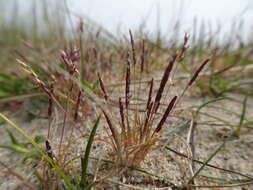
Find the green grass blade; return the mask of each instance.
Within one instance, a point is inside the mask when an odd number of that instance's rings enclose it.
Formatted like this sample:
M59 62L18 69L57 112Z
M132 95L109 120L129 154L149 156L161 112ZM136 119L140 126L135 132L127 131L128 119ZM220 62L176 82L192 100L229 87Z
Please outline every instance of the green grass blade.
M94 90L93 87L93 85L87 81L83 80L85 81L82 81L82 85L86 88L87 88L92 91Z
M243 107L242 112L240 119L239 126L242 126L243 122L244 122L246 110L247 100L247 95L244 99L243 103Z
M0 120L0 125L1 125L5 124L5 120L1 119ZM0 96L1 96L1 95L0 94Z
M80 184L79 184L82 189L84 189L87 184L87 172L89 157L92 145L92 143L93 143L97 128L98 128L98 126L101 116L99 116L94 125L90 134L86 147L85 153L81 158L81 162L82 172L81 177Z
M211 160L218 152L222 149L226 142L226 140L224 140L222 144L214 151L204 163L195 173L191 178L189 181L189 183L193 182L194 179L204 168Z
M40 145L35 142L24 130L10 120L4 115L1 113L0 112L0 117L6 121L6 123L7 123L13 128L21 135L30 143L33 145L33 146L39 153L55 170L61 177L64 181L69 189L70 190L76 190L76 188L72 185L70 180L62 170L46 153L40 146Z
M31 152L24 154L24 156L22 160L22 164L23 163L27 160L31 158L38 158L38 155L36 155L36 152Z
M242 113L241 114L239 123L236 130L235 130L233 134L238 137L240 134L241 129L243 125L244 119L245 121L245 117L247 102L247 97L246 95L243 102Z
M199 106L196 112L196 114L198 114L202 108L211 103L226 99L226 97L217 97L219 98L212 99L205 102Z
M23 147L13 144L6 145L4 144L0 144L0 148L2 148L10 150L14 152L21 153L28 153L29 151L29 150Z
M23 144L19 142L15 136L10 132L11 131L7 129L7 132L10 139L12 143L12 144L16 145L23 146Z
M35 135L34 141L39 144L45 141L45 138L43 136L39 135L37 135L36 137Z
M0 73L0 79L2 79L8 81L13 81L13 77L11 75L3 73Z

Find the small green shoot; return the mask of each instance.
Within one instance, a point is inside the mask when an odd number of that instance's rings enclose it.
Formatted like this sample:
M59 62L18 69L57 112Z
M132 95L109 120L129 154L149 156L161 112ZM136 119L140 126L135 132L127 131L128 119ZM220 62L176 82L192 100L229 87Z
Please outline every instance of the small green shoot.
M247 96L245 96L243 103L242 109L242 113L241 114L239 124L238 124L236 129L233 134L234 136L239 137L241 133L241 129L244 123L246 110L247 104Z
M26 79L17 78L12 76L8 74L0 73L0 98L14 96L23 94L27 92L28 92L29 88L29 81Z
M21 154L23 156L22 161L23 162L30 158L40 158L40 157L36 151L36 150L30 148L29 145L30 144L20 142L13 134L13 133L8 130L7 131L7 132L11 142L10 144L0 144L0 148L8 149L8 150ZM34 139L35 142L39 144L40 143L44 141L44 140L43 136L36 136Z
M5 124L5 120L1 119L0 120L0 125L1 125Z
M90 134L86 147L85 153L81 158L81 164L82 172L81 176L80 185L79 183L81 189L85 189L85 186L86 188L88 184L87 179L87 171L89 159L90 151L91 151L92 143L93 143L97 128L98 128L98 126L101 116L99 116L94 125Z

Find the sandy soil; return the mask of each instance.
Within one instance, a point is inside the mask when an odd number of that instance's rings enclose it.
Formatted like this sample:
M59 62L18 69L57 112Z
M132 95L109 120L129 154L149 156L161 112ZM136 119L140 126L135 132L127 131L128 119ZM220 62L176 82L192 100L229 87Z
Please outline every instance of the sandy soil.
M194 147L194 154L191 150L187 140L190 128L188 127L182 129L178 127L182 120L173 118L168 121L164 129L161 142L155 150L151 151L141 165L141 168L153 174L160 176L160 178L155 177L134 171L129 171L125 177L114 176L103 183L98 185L96 189L153 189L156 187L163 189L170 189L169 181L182 186L192 175L192 171L196 172L201 165L196 163L192 164L191 160L174 153L163 146L167 143L171 149L188 156L193 155L196 160L205 161L222 143L225 136L229 136L238 125L242 108L242 103L244 96L229 94L238 101L224 100L213 103L201 110L199 116L195 119L193 147ZM240 137L229 140L221 150L209 163L218 167L238 172L253 177L253 126L242 128L242 133ZM210 167L206 167L200 174L202 177L196 178L195 185L217 185L222 183L227 184L226 180L246 179L245 177L235 174ZM16 114L5 112L6 115L19 125L32 136L38 134L46 136L48 122L47 119L35 119L30 122L26 122L20 117L20 113ZM16 167L20 165L20 159L17 155L5 150L1 150L0 156L2 162L13 168L28 180L32 180L32 169L28 163L28 167ZM189 107L199 105L204 101L199 98L189 96L190 91L184 98L183 102L174 113L186 119L191 119L193 118ZM72 154L78 154L85 147L85 143L90 130L89 126L92 126L92 121L86 121L85 124L79 125L82 132L81 138L79 133L73 134L78 140L72 145L74 148ZM94 145L92 152L92 156L98 159L108 158L109 146L97 140ZM92 160L89 168L91 174L98 172L98 177L110 171L111 165ZM8 179L4 178L0 178L0 189L7 190L22 189L12 177ZM253 98L249 98L246 113L246 118L249 122L253 120ZM0 144L4 144L8 140L4 132L4 128L9 128L6 124L1 126L1 137ZM217 189L240 190L253 189L253 185L247 185L243 187L214 188ZM98 133L97 139L104 139L106 135L102 127ZM205 178L202 176L216 177L224 180L217 183L210 179ZM221 119L233 126L230 126L209 116L205 115L207 113ZM57 129L56 129L54 138L57 139ZM107 127L103 120L101 125ZM200 188L203 189L215 189L213 188ZM53 148L57 144L52 144ZM1 172L4 166L1 166ZM179 110L183 107L183 111Z

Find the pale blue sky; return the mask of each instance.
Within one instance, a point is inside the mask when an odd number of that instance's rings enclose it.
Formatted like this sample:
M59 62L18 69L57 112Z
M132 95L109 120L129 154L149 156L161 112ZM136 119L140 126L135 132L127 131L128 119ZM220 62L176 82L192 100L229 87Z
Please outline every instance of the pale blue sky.
M196 17L199 22L203 21L206 23L211 23L214 30L217 25L218 20L223 27L224 31L229 31L233 21L243 18L245 23L245 28L240 28L241 32L250 31L253 25L253 4L252 0L66 0L70 10L81 16L87 16L101 25L111 32L116 34L118 29L122 32L127 32L129 29L136 30L142 21L146 21L146 30L153 33L157 31L157 16L159 11L159 21L162 33L166 35L175 22L175 21L180 15L181 19L182 32L189 32L192 28L193 19ZM18 2L21 12L25 12L29 14L29 5L36 0L0 0L1 5L7 5L14 2ZM56 2L63 2L63 0L45 0L50 3Z
M165 31L169 27L169 23L175 19L181 10L182 22L185 24L186 28L190 26L194 17L198 18L200 20L215 22L218 20L225 24L232 21L236 18L241 17L245 18L247 22L251 22L253 15L252 7L250 7L250 0L178 0L108 0L68 0L68 4L71 9L72 10L80 14L84 14L88 16L111 31L116 31L118 23L123 30L137 27L143 19L147 21L147 26L149 30L153 30L156 26L157 20L157 12L159 9L160 19L160 24Z

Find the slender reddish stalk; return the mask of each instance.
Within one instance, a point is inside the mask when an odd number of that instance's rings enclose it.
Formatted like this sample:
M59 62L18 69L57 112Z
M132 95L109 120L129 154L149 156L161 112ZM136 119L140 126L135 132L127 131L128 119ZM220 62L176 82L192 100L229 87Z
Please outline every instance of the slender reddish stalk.
M52 114L53 101L51 97L49 97L49 101L48 112L49 123L48 124L48 130L47 137L49 140L51 128L52 116L51 118Z
M25 62L28 62L29 61L28 58L19 51L15 49L14 52L16 54Z
M178 62L180 62L184 60L186 51L188 47L187 44L189 39L189 35L186 33L184 37L184 40L183 47L182 47L178 57Z
M28 42L24 40L22 40L23 45L27 48L31 50L34 50L34 48L31 43Z
M172 110L177 99L177 96L174 96L172 100L170 102L162 118L158 124L154 132L157 133L162 129L162 127L164 124L167 118Z
M50 135L52 120L52 116L53 102L52 94L54 94L53 87L53 83L50 87L50 94L49 98L48 113L49 122L48 125L48 132L47 137L49 140Z
M102 91L104 95L105 100L108 100L108 96L103 82L99 73L97 73L99 79L99 83Z
M136 56L135 49L135 45L133 37L131 30L129 30L130 38L131 42L132 52L133 64L136 65Z
M61 148L62 144L65 131L65 128L67 119L69 106L70 96L72 92L73 88L73 83L72 83L67 96L67 100L64 114L63 121L62 129L60 138L59 151L60 152L61 152Z
M142 137L144 137L145 136L147 131L148 131L147 128L148 130L148 126L150 119L151 114L153 109L152 110L154 103L155 102L150 102L149 107L148 107L146 115L143 129L143 133Z
M142 52L141 53L141 72L145 71L144 70L145 55L145 47L144 40L142 40L141 47Z
M103 113L105 117L110 130L112 134L112 136L115 140L117 138L115 130L109 117L108 116L104 110Z
M130 99L130 93L129 95L130 91L130 71L131 73L130 67L130 63L128 59L127 60L127 66L126 75L125 82L126 80L125 91L125 106L127 110L128 108L128 107Z
M150 82L150 87L149 92L148 99L146 107L146 109L148 109L152 98L153 87L154 79L152 78Z
M48 117L51 118L52 114L52 110L53 102L51 97L49 97L49 101L48 112Z
M155 101L154 103L148 112L147 118L146 118L144 126L144 130L147 136L149 136L150 132L150 130L147 130L147 129L150 124L149 121L152 124L154 117L157 112L160 105L160 101L162 97L163 92L170 75L171 72L173 68L173 66L176 60L177 56L177 54L175 54L172 58L164 72L158 91L156 95Z
M78 117L78 110L80 105L81 99L81 93L82 95L81 90L79 90L78 97L77 96L77 101L75 111L74 117L74 121L77 121Z
M110 118L104 110L102 110L105 117L110 130L112 135L111 139L113 139L112 142L116 143L112 145L114 146L112 147L114 147L120 161L121 163L123 159L122 158L122 154L121 149L122 147L121 138L120 138L116 128L114 128L112 121L111 122Z
M197 78L199 74L203 69L205 66L209 61L209 59L206 59L201 65L195 72L190 80L184 89L182 93L178 99L176 104L181 101L182 98L187 90L194 82Z
M168 80L174 64L176 60L177 56L178 55L174 55L168 65L167 68L166 68L161 81L160 84L155 100L155 110L157 111L164 89Z
M205 66L209 61L209 59L206 59L196 71L189 82L187 86L191 86L198 76L201 71L202 71Z
M122 130L125 135L125 124L124 113L124 109L123 104L121 98L119 98L119 102L120 116L121 118Z

